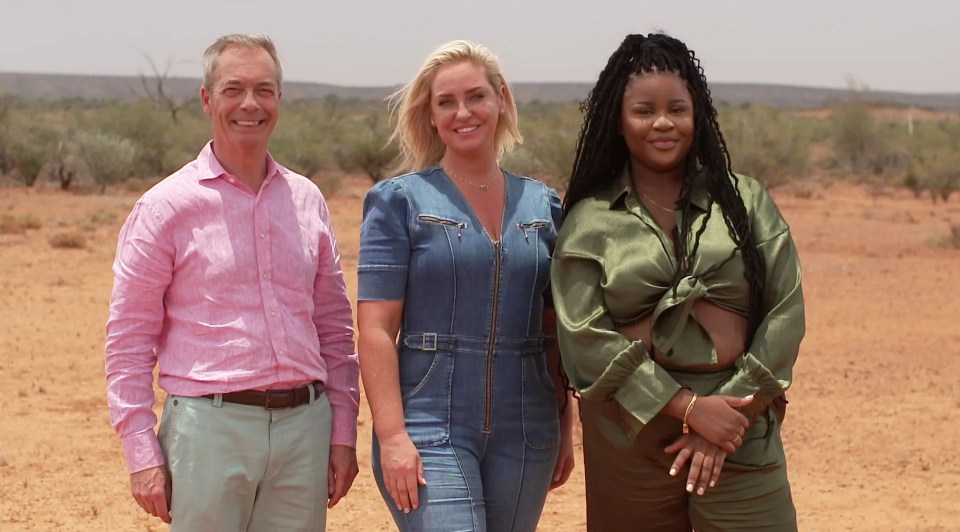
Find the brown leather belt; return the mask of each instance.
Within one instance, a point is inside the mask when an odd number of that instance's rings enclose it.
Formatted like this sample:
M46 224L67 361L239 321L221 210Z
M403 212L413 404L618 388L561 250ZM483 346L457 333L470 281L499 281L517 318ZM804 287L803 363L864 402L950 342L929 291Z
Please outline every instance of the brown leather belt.
M310 399L310 387L314 387L314 398L319 397L323 392L323 383L315 382L295 389L259 391L251 390L226 393L221 394L223 402L253 406L259 406L269 410L276 409L290 408L309 403ZM210 394L202 396L211 399L215 399L216 394Z

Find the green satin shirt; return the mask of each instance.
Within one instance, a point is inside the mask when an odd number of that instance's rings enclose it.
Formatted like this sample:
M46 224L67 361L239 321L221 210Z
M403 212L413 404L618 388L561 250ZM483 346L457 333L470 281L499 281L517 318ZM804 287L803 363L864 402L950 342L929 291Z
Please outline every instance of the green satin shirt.
M612 187L579 201L568 214L559 233L552 264L551 280L558 325L558 338L564 366L572 384L586 400L617 400L625 411L624 429L631 437L641 430L682 387L683 375L664 369L652 360L648 347L617 332L617 327L653 314L651 342L673 363L684 367L716 362L714 345L691 311L694 300L704 298L721 307L746 315L749 294L742 259L727 229L719 205L711 204L703 182L696 180L690 194L694 217L688 250L703 225L708 207L712 210L687 276L682 278L675 293L670 287L677 266L670 240L636 196L626 169ZM790 230L768 192L754 178L738 175L738 186L749 216L754 239L764 260L766 277L765 315L748 350L736 359L735 367L714 379L707 390L694 390L709 395L756 396L752 404L743 411L751 419L762 412L791 385L793 367L805 329L800 265ZM679 226L680 209L675 212Z

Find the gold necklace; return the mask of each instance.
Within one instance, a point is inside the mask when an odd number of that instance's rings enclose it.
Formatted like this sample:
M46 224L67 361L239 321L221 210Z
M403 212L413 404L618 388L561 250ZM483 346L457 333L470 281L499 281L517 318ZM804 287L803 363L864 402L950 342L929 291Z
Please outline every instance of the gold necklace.
M652 204L657 207L665 211L670 212L674 212L674 209L668 208L661 205L655 201L649 196L645 193L641 191L641 195L645 198Z
M482 191L487 191L493 183L497 176L496 174L492 175L491 176L487 183L479 184L473 182L468 179L459 176L449 168L442 166L441 167L444 171L444 172L458 180L462 181L467 184ZM500 173L499 168L497 173Z

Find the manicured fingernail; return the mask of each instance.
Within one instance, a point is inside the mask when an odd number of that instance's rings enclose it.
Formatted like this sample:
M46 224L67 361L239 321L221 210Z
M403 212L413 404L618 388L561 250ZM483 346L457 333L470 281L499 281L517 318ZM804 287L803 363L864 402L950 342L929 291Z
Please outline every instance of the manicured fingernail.
M687 484L686 489L686 490L688 493L692 493L694 487L692 483L691 484Z
M697 493L702 496L705 492L705 490L703 486L699 487Z
M747 396L746 395L745 399L753 399L754 396L752 394Z
M669 472L670 476L675 476L677 473L677 468L671 468Z
M715 487L716 482L712 480L711 480L709 484L710 488Z

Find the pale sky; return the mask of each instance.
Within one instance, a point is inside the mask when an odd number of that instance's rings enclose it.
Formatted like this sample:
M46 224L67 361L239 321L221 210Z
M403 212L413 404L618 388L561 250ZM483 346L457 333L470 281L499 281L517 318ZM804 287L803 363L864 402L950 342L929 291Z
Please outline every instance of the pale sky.
M402 84L413 76L427 54L446 41L462 37L484 43L499 56L509 81L593 81L625 34L663 30L686 42L700 56L708 81L769 83L844 88L850 79L873 90L927 93L960 93L960 2L920 0L893 2L857 0L809 0L784 3L773 0L658 0L590 0L505 0L428 2L417 0L358 1L290 0L0 0L0 71L129 75L149 72L144 52L161 66L173 62L172 74L200 78L202 52L219 34L261 31L269 34L277 44L287 80L351 85L374 86Z

